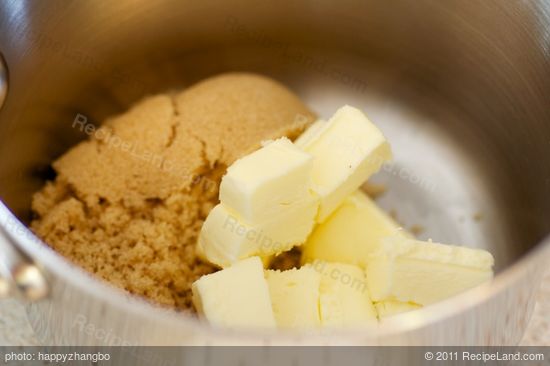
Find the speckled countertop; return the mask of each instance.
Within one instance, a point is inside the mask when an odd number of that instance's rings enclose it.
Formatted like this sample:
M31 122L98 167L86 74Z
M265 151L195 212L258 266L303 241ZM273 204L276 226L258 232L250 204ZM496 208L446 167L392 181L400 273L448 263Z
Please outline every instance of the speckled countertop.
M39 345L27 321L22 305L13 299L0 301L0 345ZM537 301L534 312L527 331L520 345L533 346L550 346L550 269L546 274L537 297Z

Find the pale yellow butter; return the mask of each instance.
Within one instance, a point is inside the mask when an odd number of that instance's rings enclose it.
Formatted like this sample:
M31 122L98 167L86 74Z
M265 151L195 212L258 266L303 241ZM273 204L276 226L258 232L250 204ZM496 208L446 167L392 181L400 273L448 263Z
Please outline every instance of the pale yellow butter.
M266 143L262 148L238 160L229 167L220 185L220 200L228 210L236 214L245 221L252 224L261 223L275 216L283 214L294 205L299 204L308 197L311 187L311 176L313 165L313 159L311 155L302 151L286 138L280 139Z
M319 305L319 291L321 279L321 275L313 269L302 267L303 268L284 271L267 270L266 275L273 309L277 325L282 328L314 328L320 326Z
M205 262L209 262L211 263L207 258L201 245L197 243L195 254L201 260ZM260 258L265 269L269 268L271 264L274 257L275 256L262 256L264 257L260 257Z
M321 323L324 327L358 327L369 324L376 324L377 320L377 315L369 295L365 277L364 270L357 266L341 263L333 263L321 261L316 261L304 268L311 268L321 274L320 295L319 304Z
M377 249L383 238L390 236L410 237L410 234L405 231L388 215L376 205L374 201L365 194L358 190L346 198L334 213L323 223L316 227L302 248L302 263L318 260L347 263L361 266L365 265L369 254Z
M384 239L378 250L369 255L366 267L367 282L370 294L374 301L395 300L403 302L411 302L422 305L427 305L452 296L487 281L491 279L493 275L492 269L494 262L493 256L485 250L420 241L396 237Z
M196 308L200 316L207 319L212 325L230 327L243 327L274 328L276 324L271 304L268 286L265 278L261 260L257 257L251 257L223 270L215 273L203 276L192 285L193 299Z
M406 302L402 302L394 300L388 300L384 301L378 302L374 304L379 319L387 318L392 316L421 308L422 306L414 303Z
M294 144L298 147L304 149L308 147L310 143L317 139L322 132L325 127L327 122L323 120L318 120L315 122L294 141Z
M198 242L198 251L203 253L204 257L210 262L223 268L242 259L256 255L266 257L290 250L294 246L303 244L313 229L318 207L318 200L310 194L309 198L303 197L301 202L289 208L284 212L255 224L248 223L235 214L226 209L223 203L218 205L211 211L201 229Z
M328 122L316 124L312 127L314 131L306 131L306 135L299 142L299 146L314 157L312 175L313 189L320 196L321 200L318 222L323 222L340 204L346 197L357 189L373 174L379 170L383 163L391 159L391 149L381 131L358 109L348 106L344 106L338 110Z
M293 143L284 138L264 143L262 148L234 163L222 180L220 188L220 203L211 211L202 227L197 244L197 255L225 270L201 278L193 284L193 300L200 315L215 325L234 327L292 328L351 327L374 324L381 319L442 300L491 279L494 260L490 253L480 250L415 240L358 188L391 157L391 149L383 135L360 110L346 105L339 109L329 121L318 121ZM287 271L263 270L262 261L268 267L270 258L303 243L302 260L304 267Z

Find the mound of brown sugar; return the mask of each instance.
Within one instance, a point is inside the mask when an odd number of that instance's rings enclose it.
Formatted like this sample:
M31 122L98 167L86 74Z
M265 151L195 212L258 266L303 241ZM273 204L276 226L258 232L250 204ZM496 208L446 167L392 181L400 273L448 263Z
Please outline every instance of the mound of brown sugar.
M224 74L201 82L179 93L148 97L124 114L105 121L99 129L79 123L75 126L92 135L89 139L77 145L52 164L58 175L33 197L32 209L36 216L31 227L43 240L60 253L92 273L129 292L146 297L157 303L182 309L192 309L190 286L201 275L212 272L214 268L198 259L195 253L195 243L204 219L217 202L219 182L227 167L235 160L259 147L262 140L284 136L295 138L313 121L314 115L295 95L274 80L251 74Z

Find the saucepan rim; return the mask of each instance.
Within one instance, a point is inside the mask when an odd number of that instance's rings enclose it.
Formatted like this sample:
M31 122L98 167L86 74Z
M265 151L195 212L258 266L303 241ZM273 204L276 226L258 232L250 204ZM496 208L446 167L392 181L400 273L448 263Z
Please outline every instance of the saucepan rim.
M177 325L200 333L223 337L240 337L241 341L262 339L267 341L282 342L289 341L296 337L308 337L308 341L322 340L327 337L367 339L393 335L424 327L457 315L480 305L510 287L526 273L531 265L543 256L550 255L550 234L532 249L495 275L494 279L490 282L464 292L453 297L423 308L415 310L386 319L381 325L365 326L360 328L332 329L329 334L325 331L313 332L295 332L280 330L233 329L211 326L192 316L180 313L174 310L157 306L140 297L128 294L95 277L53 250L26 228L26 233L15 236L17 246L37 262L39 266L45 270L46 274L51 273L83 291L114 307L124 308L124 312L131 312L142 317L151 318L166 324ZM5 223L17 220L18 224L23 225L11 212L7 207L0 203L0 224L8 230Z

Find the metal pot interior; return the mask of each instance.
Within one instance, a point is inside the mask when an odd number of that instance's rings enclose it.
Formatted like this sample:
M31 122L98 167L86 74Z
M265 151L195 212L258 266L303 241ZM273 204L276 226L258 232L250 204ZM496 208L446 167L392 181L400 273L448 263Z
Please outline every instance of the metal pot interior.
M395 163L374 178L389 188L379 203L388 210L394 210L404 226L422 227L421 238L487 248L496 255L497 271L505 268L538 244L550 231L550 108L550 8L543 1L517 2L487 1L386 1L293 2L283 5L274 1L154 1L81 2L75 1L24 2L7 0L0 3L0 47L9 68L9 91L0 119L0 197L21 220L29 222L31 196L53 174L49 163L86 135L71 125L79 112L95 123L122 111L145 95L181 88L210 75L235 70L257 72L271 76L288 85L322 116L327 118L338 107L346 103L362 108L385 132L395 150Z

